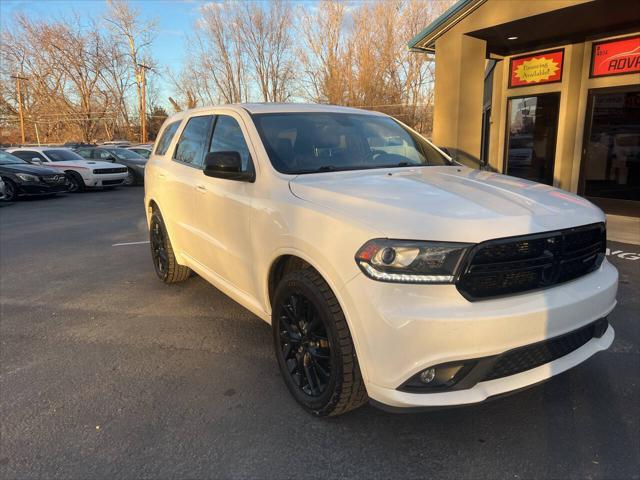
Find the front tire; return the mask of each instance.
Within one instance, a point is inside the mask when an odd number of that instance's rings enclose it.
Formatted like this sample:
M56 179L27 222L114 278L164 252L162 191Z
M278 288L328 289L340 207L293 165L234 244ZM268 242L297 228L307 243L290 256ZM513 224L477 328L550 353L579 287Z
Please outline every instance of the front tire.
M178 264L165 226L162 217L158 211L153 211L150 224L150 237L151 253L155 270L157 275L164 283L169 284L186 280L189 276L191 271L188 267L184 266Z
M124 180L122 184L124 186L133 186L137 183L135 174L132 169L128 169L127 173L127 177Z
M274 347L280 370L286 385L293 396L307 411L317 416L333 416L342 414L359 407L368 400L350 332L343 312L335 296L326 282L314 269L308 268L287 274L278 285L274 297L272 319Z
M67 183L67 187L68 191L72 193L76 193L81 192L85 190L85 184L81 176L76 172L70 171L72 172L66 172L68 180Z
M18 195L18 188L16 184L12 181L8 179L4 179L5 185L5 192L3 200L6 201L12 201L16 199Z

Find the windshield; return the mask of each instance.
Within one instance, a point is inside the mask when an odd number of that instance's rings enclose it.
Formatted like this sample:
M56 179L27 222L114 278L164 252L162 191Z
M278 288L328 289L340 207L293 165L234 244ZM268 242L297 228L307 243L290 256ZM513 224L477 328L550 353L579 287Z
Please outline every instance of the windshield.
M281 173L296 174L329 171L415 166L450 165L450 161L436 150L427 140L405 128L390 117L374 115L335 113L292 113L260 114L252 115L273 166Z
M86 159L74 152L70 150L60 149L55 150L45 150L44 152L47 156L52 162L71 161L79 161L77 160L85 161Z
M140 155L133 151L126 149L118 148L114 148L116 149L109 149L109 151L113 153L117 158L121 159L140 160L142 159Z
M6 152L2 151L0 151L0 165L15 164L22 164L27 163L19 158Z

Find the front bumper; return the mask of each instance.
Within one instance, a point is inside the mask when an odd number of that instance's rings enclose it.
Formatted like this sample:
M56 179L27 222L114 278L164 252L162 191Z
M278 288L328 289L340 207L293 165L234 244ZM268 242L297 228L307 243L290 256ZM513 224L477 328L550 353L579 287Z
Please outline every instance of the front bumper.
M108 187L122 185L122 184L127 176L127 173L115 173L113 174L93 174L89 176L83 177L84 182L86 187Z
M50 195L60 193L64 193L68 191L66 183L58 184L36 183L30 183L24 182L17 185L18 191L18 195L25 196L29 196Z
M595 353L609 347L615 335L610 326L600 338L593 338L576 350L541 366L506 377L474 384L468 388L443 390L436 393L416 393L399 390L406 381L426 368L442 364L495 356L511 350L567 334L607 316L616 305L618 271L605 260L598 270L575 280L545 290L478 302L470 302L463 298L453 285L412 285L380 283L359 274L340 290L340 298L351 329L369 396L373 401L387 406L405 408L448 406L480 402L490 397L522 388L543 381L584 361Z

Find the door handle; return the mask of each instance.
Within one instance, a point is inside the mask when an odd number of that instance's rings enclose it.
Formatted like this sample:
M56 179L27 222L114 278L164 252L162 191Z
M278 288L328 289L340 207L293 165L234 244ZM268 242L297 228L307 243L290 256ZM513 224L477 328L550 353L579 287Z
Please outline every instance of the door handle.
M199 192L205 193L207 190L207 188L203 185L197 185L196 188Z
M157 176L159 179L165 179L166 177L167 176L163 173L158 173Z

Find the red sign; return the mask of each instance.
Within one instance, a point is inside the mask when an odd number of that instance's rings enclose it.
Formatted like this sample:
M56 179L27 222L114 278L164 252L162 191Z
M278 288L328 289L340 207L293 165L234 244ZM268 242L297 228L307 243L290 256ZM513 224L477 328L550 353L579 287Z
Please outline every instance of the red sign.
M591 77L607 76L640 72L640 36L630 38L594 43L592 48Z
M539 53L510 59L510 77L509 88L540 84L558 82L562 79L564 49Z

